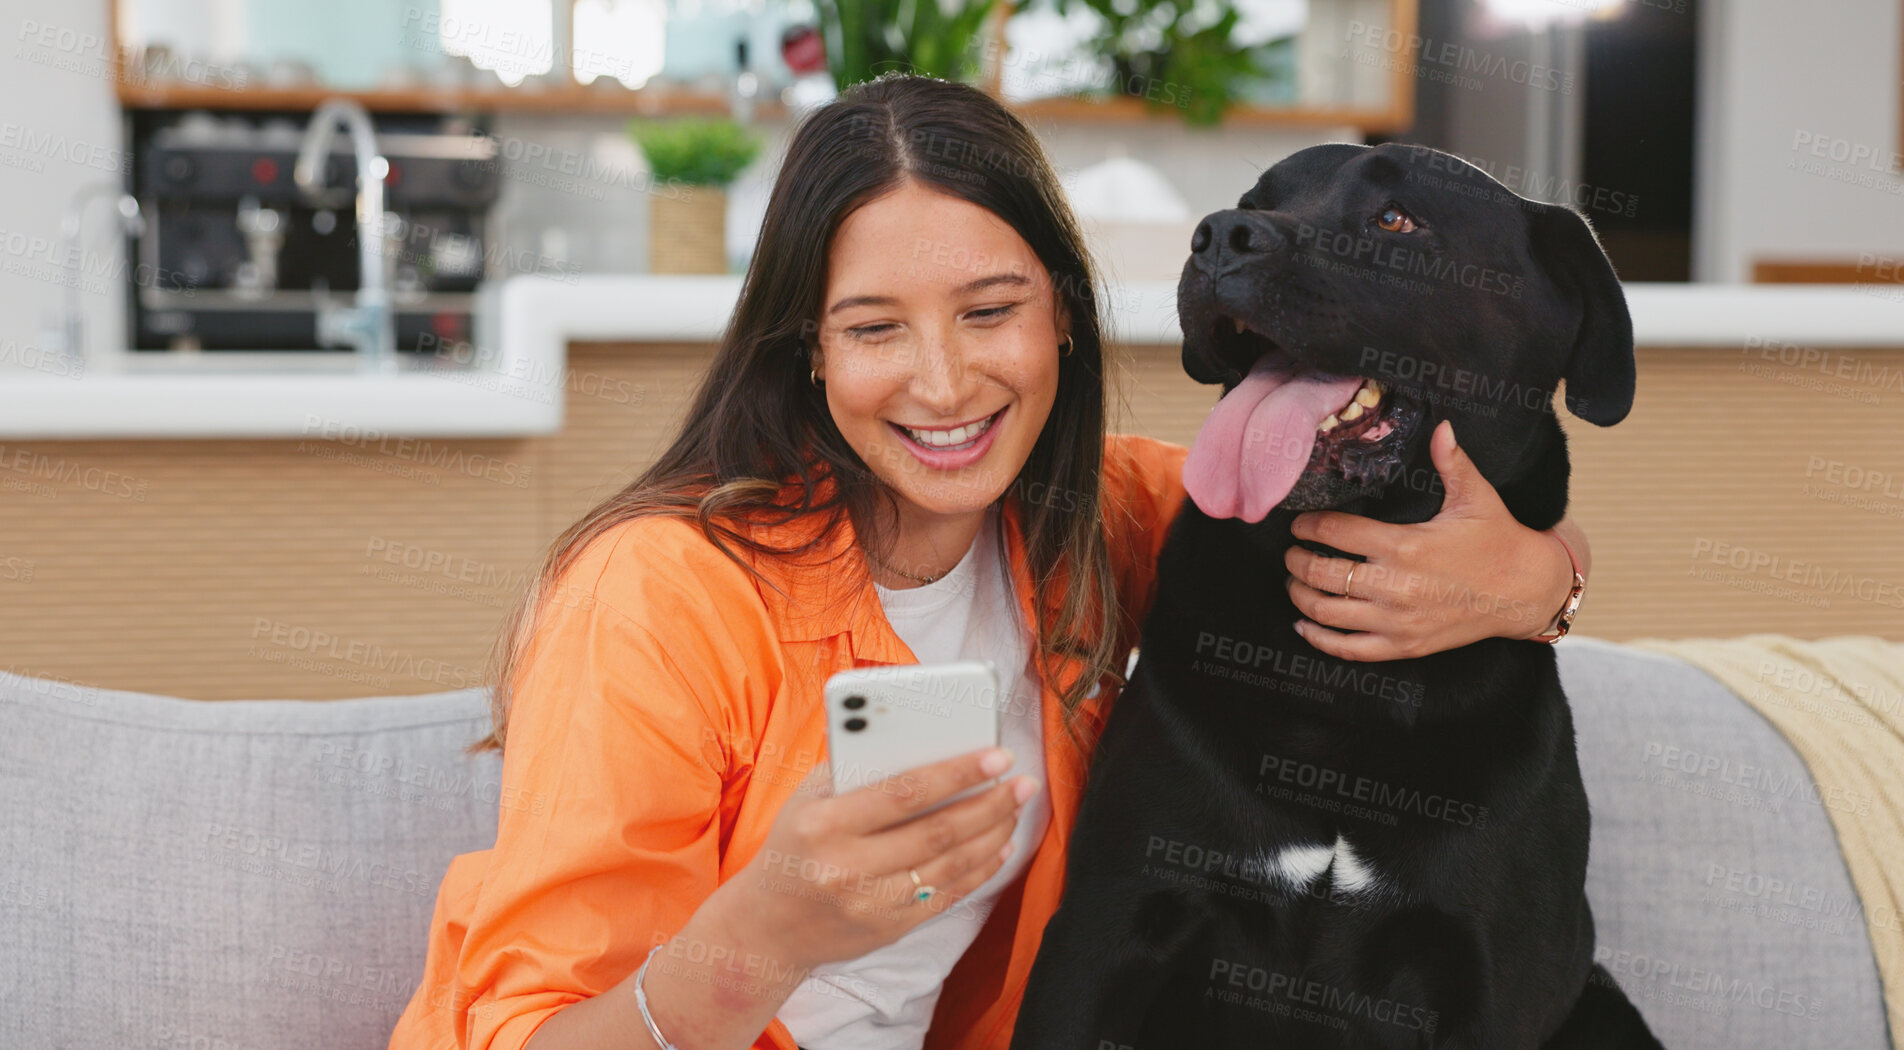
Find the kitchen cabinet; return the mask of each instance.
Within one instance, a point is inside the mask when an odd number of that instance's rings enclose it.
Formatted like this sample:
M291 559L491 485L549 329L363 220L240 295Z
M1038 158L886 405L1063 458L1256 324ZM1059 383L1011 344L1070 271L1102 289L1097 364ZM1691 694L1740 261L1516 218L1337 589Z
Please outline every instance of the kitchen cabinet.
M659 116L729 113L734 41L746 36L760 88L754 116L774 120L787 115L778 93L792 78L777 52L778 33L794 19L754 16L744 24L703 15L698 29L667 27L664 65L645 81L626 56L588 49L575 29L580 3L633 8L649 0L559 0L513 4L478 0L347 0L302 36L264 28L307 8L287 0L230 0L216 5L180 0L112 0L118 99L127 108L309 110L328 97L349 97L373 111L442 112L497 111ZM1349 127L1368 132L1398 132L1413 124L1417 0L1309 0L1306 24L1298 39L1296 101L1284 106L1245 102L1229 109L1223 120L1244 126ZM1026 118L1089 122L1175 121L1182 118L1170 108L1151 109L1138 96L1037 98L1010 102ZM1027 57L1009 44L1002 5L987 29L987 67L981 84L999 95L1002 68ZM494 12L492 19L453 14L454 5ZM771 2L769 11L792 11L794 7Z

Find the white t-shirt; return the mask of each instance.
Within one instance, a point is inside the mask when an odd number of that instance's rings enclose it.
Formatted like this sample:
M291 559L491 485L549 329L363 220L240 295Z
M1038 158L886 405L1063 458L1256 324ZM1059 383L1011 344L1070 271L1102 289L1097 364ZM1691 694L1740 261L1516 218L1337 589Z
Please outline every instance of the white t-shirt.
M1051 812L1044 783L1040 681L1030 659L1031 629L1024 622L997 547L1001 517L996 506L990 509L972 547L953 570L931 584L896 590L874 584L890 624L922 664L965 659L991 659L998 667L1001 691L998 697L1000 744L1012 750L1016 762L1004 777L1031 774L1041 786L1026 806L1011 837L1016 847L1002 867L956 905L913 928L896 941L856 959L816 967L796 989L777 1014L805 1050L915 1050L922 1046L944 979L975 938L1001 890L1023 871L1048 825Z

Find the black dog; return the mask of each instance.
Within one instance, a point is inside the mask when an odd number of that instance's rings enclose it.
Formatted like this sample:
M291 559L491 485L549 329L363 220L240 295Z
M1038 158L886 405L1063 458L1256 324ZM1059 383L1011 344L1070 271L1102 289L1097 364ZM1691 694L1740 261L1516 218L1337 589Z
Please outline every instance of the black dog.
M1462 161L1422 147L1322 145L1276 163L1236 205L1201 222L1178 288L1186 372L1225 390L1184 467L1190 498L1168 536L1134 674L1103 729L1073 836L1063 903L1046 928L1011 1044L1014 1050L1369 1047L1658 1047L1641 1017L1593 956L1593 922L1583 890L1590 824L1569 714L1551 645L1498 638L1414 659L1364 663L1327 657L1296 634L1283 561L1295 512L1331 506L1396 524L1428 520L1444 495L1426 445L1439 418L1452 418L1460 443L1521 523L1545 530L1565 513L1570 462L1551 399L1564 378L1568 410L1597 425L1614 425L1630 411L1635 379L1631 324L1622 291L1589 226L1575 211L1525 200Z

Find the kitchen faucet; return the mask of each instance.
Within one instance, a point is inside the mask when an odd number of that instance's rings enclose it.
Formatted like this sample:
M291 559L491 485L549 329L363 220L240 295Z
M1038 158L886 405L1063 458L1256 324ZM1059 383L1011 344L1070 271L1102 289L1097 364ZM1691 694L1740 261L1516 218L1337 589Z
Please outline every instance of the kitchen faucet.
M397 369L395 323L384 251L387 219L384 190L390 164L379 150L372 121L361 104L347 99L328 99L317 107L304 133L294 171L295 182L306 196L319 203L327 197L325 169L339 122L348 127L356 164L356 218L360 264L359 283L353 307L338 307L320 287L316 318L317 341L324 346L354 346L366 371L392 372Z
M82 235L87 206L96 199L112 200L119 235L136 237L143 236L145 220L137 199L110 181L83 185L71 199L60 221L59 263L71 272L65 275L63 305L56 327L49 334L48 342L53 344L61 357L61 374L77 375L85 369L87 353L83 312L80 293L86 268Z

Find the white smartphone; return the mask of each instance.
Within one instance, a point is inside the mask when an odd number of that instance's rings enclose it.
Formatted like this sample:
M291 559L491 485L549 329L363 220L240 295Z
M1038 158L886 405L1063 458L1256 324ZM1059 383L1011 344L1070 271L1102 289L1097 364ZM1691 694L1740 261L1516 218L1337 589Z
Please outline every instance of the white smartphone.
M951 662L857 668L832 674L825 685L828 743L835 796L940 761L998 744L998 673L990 660L964 660ZM921 811L925 814L993 786L993 777ZM893 784L896 791L911 789L903 776Z

